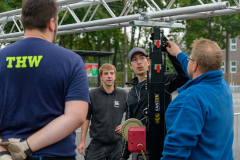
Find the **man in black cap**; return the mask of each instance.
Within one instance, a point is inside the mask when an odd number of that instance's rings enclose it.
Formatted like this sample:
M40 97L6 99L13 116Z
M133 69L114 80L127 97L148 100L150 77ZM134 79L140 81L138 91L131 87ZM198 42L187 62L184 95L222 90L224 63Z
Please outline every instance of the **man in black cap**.
M146 124L146 120L143 114L142 115L143 110L147 107L148 103L148 93L146 89L145 90L147 71L150 65L150 61L147 57L147 54L145 50L141 48L135 47L130 51L128 55L129 57L129 67L133 70L136 75L137 76L130 81L125 84L132 84L133 86L129 92L127 98L126 102L127 106L126 111L126 120L130 118L136 118L140 120L145 124ZM189 80L182 69L181 65L176 58L168 54L168 56L172 63L177 73L165 73L164 77L165 81L165 96L166 104L169 104L171 100L171 93L184 84ZM124 160L128 159L130 154L131 154L128 150L128 144L125 140L123 147L122 154L122 160ZM139 157L137 153L136 153L134 154L133 155L132 160L137 160L137 157Z

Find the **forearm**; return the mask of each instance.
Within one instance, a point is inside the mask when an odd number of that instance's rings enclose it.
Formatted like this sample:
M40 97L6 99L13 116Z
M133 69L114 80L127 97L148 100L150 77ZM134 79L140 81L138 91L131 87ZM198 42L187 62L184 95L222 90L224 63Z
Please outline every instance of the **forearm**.
M63 139L69 135L82 125L86 119L85 118L87 113L88 103L83 101L82 101L78 105L77 101L73 102L66 103L65 109L65 113L52 121L40 130L35 133L28 138L27 141L32 151L34 152L38 150L53 144Z
M4 146L0 145L0 152L5 151L7 151L7 148Z
M91 120L86 119L86 120L81 127L81 142L79 143L85 142L85 140L87 133L90 121Z
M76 122L75 119L72 118L65 115L63 115L59 117L52 121L47 125L43 128L28 138L27 140L32 151L34 152L40 149L55 143L61 140L69 135L73 132L79 127L80 127L83 122L81 123Z
M183 70L188 77L190 79L191 79L188 74L187 69L188 63L187 59L187 55L183 52L182 52L178 54L177 59L180 63L182 67Z
M175 57L169 54L168 55L168 56L174 68L180 77L181 76L186 76L182 68L182 66L178 59Z

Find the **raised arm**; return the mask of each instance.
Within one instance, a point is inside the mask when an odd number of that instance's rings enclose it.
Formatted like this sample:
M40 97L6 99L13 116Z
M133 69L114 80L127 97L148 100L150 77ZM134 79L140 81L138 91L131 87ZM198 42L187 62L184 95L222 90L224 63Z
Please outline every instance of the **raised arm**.
M165 90L170 93L174 92L176 89L184 85L189 79L184 72L180 63L177 59L177 58L169 54L168 55L168 56L174 67L177 72L178 73L165 73L165 77L164 75L165 81Z
M181 67L186 75L191 79L188 75L187 70L188 61L187 60L187 55L180 50L180 49L174 42L168 41L168 44L167 49L168 53L174 57L176 57L179 62L180 62L181 66Z

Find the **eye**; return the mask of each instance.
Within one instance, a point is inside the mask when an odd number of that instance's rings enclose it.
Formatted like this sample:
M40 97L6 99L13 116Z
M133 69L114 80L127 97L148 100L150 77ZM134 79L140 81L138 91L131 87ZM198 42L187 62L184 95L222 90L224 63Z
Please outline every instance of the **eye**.
M146 57L141 57L141 60L144 60L145 58Z
M137 60L138 59L134 58L132 60L133 62Z

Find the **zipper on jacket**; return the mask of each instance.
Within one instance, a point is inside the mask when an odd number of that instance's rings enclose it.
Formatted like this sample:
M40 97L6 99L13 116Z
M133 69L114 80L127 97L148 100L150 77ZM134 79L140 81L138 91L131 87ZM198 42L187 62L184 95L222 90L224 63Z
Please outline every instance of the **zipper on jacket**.
M144 87L145 81L140 88L139 91L138 90L139 89L135 86L134 85L136 93L136 94L138 98L138 103L140 100L141 96L141 92L143 85ZM138 95L137 90L139 92L139 93Z

